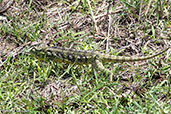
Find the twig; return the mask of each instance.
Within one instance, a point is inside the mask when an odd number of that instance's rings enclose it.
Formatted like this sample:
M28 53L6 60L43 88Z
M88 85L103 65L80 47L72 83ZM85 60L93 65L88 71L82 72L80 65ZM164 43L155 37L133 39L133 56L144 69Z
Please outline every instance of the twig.
M141 15L143 3L144 0L140 0L140 4L139 17L139 21L141 19Z
M107 13L109 21L108 28L108 32L106 42L106 53L110 52L109 51L109 43L110 31L112 22L112 18L110 14L110 10L109 12L111 6L111 2L113 1L109 0L108 1L109 5L108 6Z
M148 5L147 8L146 13L145 11L145 16L146 16L149 10L151 3L153 0L150 0Z
M95 29L97 32L98 34L99 32L99 30L97 26L97 22L96 22L94 14L92 10L91 5L89 0L87 0L90 10L92 17L93 20L95 25Z

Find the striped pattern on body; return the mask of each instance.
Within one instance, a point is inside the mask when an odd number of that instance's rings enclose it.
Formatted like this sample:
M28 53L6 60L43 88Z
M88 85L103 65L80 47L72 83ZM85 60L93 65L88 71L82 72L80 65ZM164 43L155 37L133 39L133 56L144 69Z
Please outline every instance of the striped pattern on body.
M147 56L139 57L131 56L133 57L119 56L115 56L101 53L93 51L86 51L82 50L68 49L61 47L51 47L44 45L45 46L41 45L37 46L34 46L31 52L39 59L45 60L44 59L44 57L48 57L46 58L51 60L68 63L81 64L92 64L92 67L93 69L97 67L100 70L106 72L110 75L110 81L114 80L113 79L113 73L109 70L104 67L102 63L105 62L127 62L140 61L150 59L163 53L169 49L170 48L167 48L155 54ZM94 73L94 70L93 71Z
M49 58L53 59L54 60L68 63L85 64L91 64L96 60L94 59L98 59L103 62L127 62L140 61L150 59L163 53L169 49L170 48L167 48L155 54L147 56L139 57L132 56L132 57L121 56L117 56L111 55L106 54L93 51L87 51L81 50L69 49L61 47L55 47L41 46L37 46L39 47L35 47L33 51L35 53L36 51L36 55L42 56L46 56L45 55Z

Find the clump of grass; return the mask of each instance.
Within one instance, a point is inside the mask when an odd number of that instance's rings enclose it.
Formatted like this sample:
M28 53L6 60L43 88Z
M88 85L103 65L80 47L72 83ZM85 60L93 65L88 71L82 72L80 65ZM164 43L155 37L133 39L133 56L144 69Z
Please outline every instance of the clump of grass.
M164 54L147 62L121 63L112 64L106 63L103 65L114 73L115 80L112 82L109 81L108 74L97 70L96 69L93 75L91 65L87 66L84 65L80 66L72 64L58 63L51 60L43 62L38 59L33 57L28 53L23 53L14 57L15 59L10 57L0 66L0 108L2 113L11 113L15 112L20 113L24 112L29 113L33 113L37 112L42 113L159 113L169 113L171 109L170 104L170 72L171 68L170 63L171 58L169 52L167 58ZM118 55L133 56L131 55L141 56L162 48L166 45L161 36L165 33L166 37L170 26L169 11L170 6L164 1L130 1L126 0L116 1L97 1L83 0L75 1L71 0L67 1L39 1L33 0L28 2L19 0L14 2L13 6L3 13L7 16L8 20L2 22L0 26L0 36L2 41L0 44L2 46L0 50L1 55L8 54L25 43L41 40L46 41L51 41L50 45L54 45L84 50L92 50L109 53L113 55ZM2 63L4 58L1 58L0 62Z

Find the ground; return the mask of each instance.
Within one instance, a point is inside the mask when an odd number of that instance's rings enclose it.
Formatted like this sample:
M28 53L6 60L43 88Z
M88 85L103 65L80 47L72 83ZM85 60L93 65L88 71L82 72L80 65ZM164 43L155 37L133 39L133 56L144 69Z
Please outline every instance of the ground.
M38 59L33 57L28 53L24 53L27 49L29 42L35 42L42 41L49 42L49 45L61 46L67 48L73 48L79 50L93 50L114 55L127 56L145 56L159 51L171 45L171 2L167 0L162 1L156 0L106 0L22 0L1 0L0 3L0 87L0 113L6 113L18 112L33 113L37 112L46 113L133 113L167 113L171 112L171 92L170 88L171 62L171 56L170 49L163 54L147 61L143 61L127 63L105 63L104 66L113 72L115 78L114 82L110 82L109 77L106 73L96 70L93 75L91 66L69 64L63 63L57 63L51 60L43 62ZM23 51L19 55L15 52L22 49Z

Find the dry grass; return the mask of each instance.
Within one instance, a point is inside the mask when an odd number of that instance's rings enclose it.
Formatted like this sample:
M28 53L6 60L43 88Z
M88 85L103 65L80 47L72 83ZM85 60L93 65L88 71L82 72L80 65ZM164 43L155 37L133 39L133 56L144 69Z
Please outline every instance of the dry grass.
M6 112L23 111L35 113L35 112L50 113L54 112L59 113L107 113L111 112L116 113L167 113L171 111L170 81L171 69L171 59L169 50L167 53L148 61L128 63L105 64L106 67L112 70L116 78L114 82L110 83L106 74L98 71L93 76L91 73L91 66L85 66L69 65L62 63L54 63L52 60L46 63L42 63L29 55L21 54L14 59L4 58L4 56L12 52L16 49L21 47L25 43L42 40L50 43L50 45L54 45L84 50L94 50L114 55L133 56L141 56L158 51L170 45L171 33L171 11L170 2L153 0L147 1L139 0L135 1L129 0L93 0L64 0L15 0L11 6L0 14L8 19L4 20L0 20L0 48L1 62L6 61L0 68L0 112ZM62 75L63 79L59 79Z

